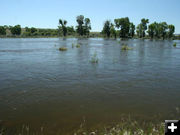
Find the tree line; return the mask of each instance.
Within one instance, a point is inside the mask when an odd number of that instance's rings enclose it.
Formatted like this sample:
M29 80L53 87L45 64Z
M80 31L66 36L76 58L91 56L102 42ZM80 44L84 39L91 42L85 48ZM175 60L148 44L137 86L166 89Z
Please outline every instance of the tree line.
M135 36L141 38L149 37L150 38L163 38L161 39L170 38L174 38L175 26L171 24L169 25L165 22L159 22L161 23L155 22L149 25L149 19L145 19L145 18L141 19L140 25L139 23L136 28L132 21L131 23L128 17L123 17L125 18L120 18L114 19L114 22L109 21L111 20L106 20L103 25L103 28L99 35L95 34L96 36L103 35L103 36L108 38L112 37L117 38L117 37L122 38L132 38ZM82 15L80 15L76 17L77 26L75 27L71 26L67 26L68 21L61 19L60 18L58 24L59 24L57 29L38 29L33 27L29 28L27 27L23 28L22 29L20 25L10 26L4 25L6 26L0 26L0 35L6 36L8 32L9 33L14 36L30 37L33 36L63 36L65 37L70 35L72 36L76 36L76 35L89 37L91 28L91 20L88 18L86 18Z
M175 30L175 26L171 24L169 25L165 22L161 22L159 23L155 22L151 24L148 25L149 21L149 19L142 18L140 23L137 27L131 22L130 21L128 17L124 17L126 18L122 18L114 19L114 23L113 24L110 20L106 20L104 24L103 29L101 33L105 35L107 38L112 37L116 38L118 36L121 38L133 38L135 35L135 30L136 32L136 36L140 38L144 38L148 36L148 37L153 38L163 38L161 39L169 38L173 38ZM149 35L146 35L147 34Z

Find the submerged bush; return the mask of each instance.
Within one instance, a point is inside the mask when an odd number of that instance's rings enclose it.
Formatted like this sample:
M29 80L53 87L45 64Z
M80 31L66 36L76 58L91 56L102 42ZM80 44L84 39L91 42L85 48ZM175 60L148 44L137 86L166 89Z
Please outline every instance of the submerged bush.
M80 44L76 44L76 48L80 48Z
M67 48L65 47L61 47L60 46L59 51L67 51Z
M74 43L72 43L72 48L74 48Z
M131 50L133 48L131 48L126 45L122 45L121 50Z
M172 45L175 47L178 45L175 43Z
M98 61L97 54L95 52L90 61L92 63L98 63Z

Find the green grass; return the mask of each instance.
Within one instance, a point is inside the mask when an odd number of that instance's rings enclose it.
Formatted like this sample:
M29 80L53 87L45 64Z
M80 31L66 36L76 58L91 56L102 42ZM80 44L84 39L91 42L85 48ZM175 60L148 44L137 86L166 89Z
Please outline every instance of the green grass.
M72 43L72 47L73 49L75 45L73 44L75 43Z
M122 45L121 50L124 51L128 50L132 50L132 48L130 47L127 46L129 45Z
M93 63L98 63L99 60L98 59L96 51L91 58L90 62Z
M173 46L176 47L177 45L177 43L174 43Z
M136 121L122 120L124 121L118 122L120 123L114 126L106 127L105 127L101 129L97 129L89 131L88 132L85 128L84 130L83 127L76 131L74 135L106 135L164 135L165 130L165 125L162 123L157 124L149 123L143 123L144 128L142 128L142 125L141 125Z
M80 48L81 45L80 44L76 44L76 48Z
M67 48L65 47L61 47L60 46L59 51L67 51Z

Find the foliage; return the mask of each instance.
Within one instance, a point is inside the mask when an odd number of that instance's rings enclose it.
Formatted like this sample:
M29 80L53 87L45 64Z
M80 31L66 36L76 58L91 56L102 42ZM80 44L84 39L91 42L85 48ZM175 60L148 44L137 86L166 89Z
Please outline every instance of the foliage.
M175 29L174 25L168 25L168 37L171 38L172 38L175 31Z
M123 18L115 19L114 21L117 29L120 29L119 37L126 38L128 37L130 28L130 22L128 17Z
M60 30L60 27L63 33L63 36L66 36L67 34L67 26L66 28L67 21L65 20L59 19L59 25L62 25L60 26L59 27Z
M134 37L135 31L135 25L132 23L130 23L130 27L129 34L130 37Z
M106 37L108 37L109 39L111 32L111 24L110 20L106 20L108 21L105 21L103 28L102 33L106 35Z
M40 33L38 33L38 29L37 29L33 27L30 28L26 27L25 28L25 32L22 34L25 36L36 36Z
M153 38L154 38L155 32L155 24L153 23L148 26L148 31L147 31L150 37Z
M163 39L167 38L171 38L175 35L173 35L175 31L175 29L174 25L169 25L165 22L162 22L160 23L155 22L153 23L148 26L148 33L151 38L163 38Z
M124 51L128 50L132 50L133 49L127 46L129 45L122 45L121 50Z
M61 47L60 46L59 51L67 51L67 48L65 47Z
M164 135L165 130L164 126L166 126L162 123L154 124L150 122L145 123L142 125L146 127L145 128L140 125L137 121L133 120L123 120L118 124L113 126L105 127L102 129L96 130L89 132L85 129L82 127L73 134L76 135Z
M98 60L97 53L95 52L92 57L90 61L92 63L98 63Z
M178 45L175 43L172 45L175 47Z
M69 27L71 26L67 26L67 34L70 35L74 35L75 33L74 27L73 26Z
M76 48L80 48L80 44L76 44Z
M137 31L138 37L142 38L143 37L144 38L145 37L145 33L147 29L147 23L149 23L149 19L147 19L143 18L142 20L141 18L141 22L137 27Z
M74 48L74 43L72 43L72 48Z
M81 36L85 35L89 36L89 33L91 29L91 25L90 20L89 18L84 18L84 16L82 15L78 15L80 16L77 16L76 20L78 24L78 26L76 26L76 30L79 35Z
M0 35L6 35L6 28L4 26L0 26Z
M12 26L9 27L12 34L15 35L20 35L21 33L21 26L19 25L15 25L14 27Z

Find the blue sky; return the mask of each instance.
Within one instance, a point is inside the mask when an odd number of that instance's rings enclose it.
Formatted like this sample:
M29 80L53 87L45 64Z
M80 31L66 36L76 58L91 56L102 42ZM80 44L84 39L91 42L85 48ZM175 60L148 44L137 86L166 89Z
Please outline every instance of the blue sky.
M176 28L176 33L180 33L180 0L0 0L0 25L14 25L19 24L23 27L27 26L32 28L32 26L42 28L57 28L58 24L58 19L61 18L67 20L69 26L74 25L72 26L77 26L76 20L76 16L81 14L91 19L92 31L101 31L105 20L109 19L113 21L116 18L129 17L130 21L134 23L135 25L139 24L142 18L148 18L151 23L155 21L160 22L165 21L169 24L174 24Z

